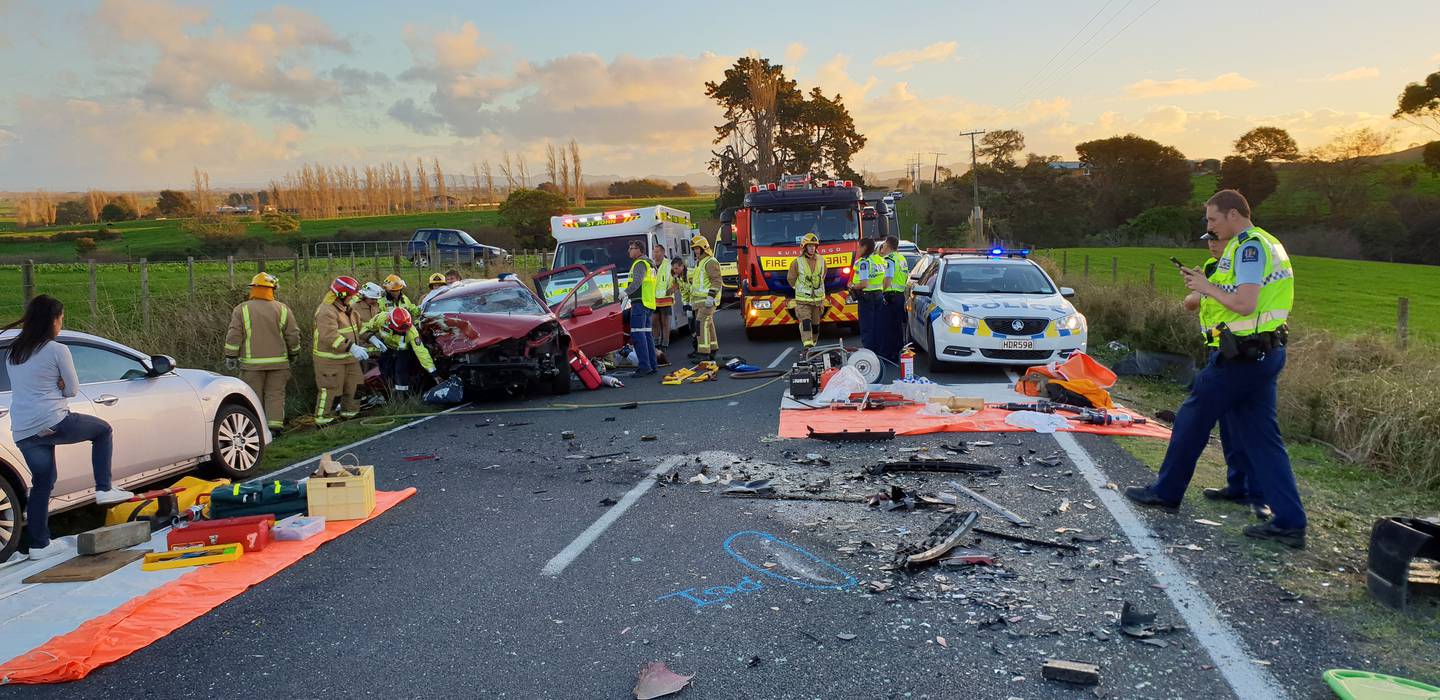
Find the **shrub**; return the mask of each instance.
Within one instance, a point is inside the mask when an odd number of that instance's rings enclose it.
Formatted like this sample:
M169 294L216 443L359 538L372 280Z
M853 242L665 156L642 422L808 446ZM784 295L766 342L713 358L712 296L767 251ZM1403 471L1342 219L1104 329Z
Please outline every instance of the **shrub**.
M234 255L246 242L244 225L232 218L212 214L200 216L182 222L180 226L181 230L195 237L199 243L201 253L215 257Z
M1204 233L1204 226L1199 223L1200 217L1193 208L1185 206L1167 205L1149 208L1122 225L1119 230L1124 237L1132 241L1157 238L1167 239L1175 243L1185 244L1196 239L1200 234Z
M300 230L300 221L298 217L284 213L266 213L261 219L264 226L269 230L277 233L294 232Z
M139 212L122 198L116 198L107 204L101 209L100 216L101 221L107 222L136 220L139 216Z
M84 258L95 250L97 246L95 239L90 237L80 237L75 240L75 247L78 258Z
M564 198L556 194L530 189L521 189L512 192L500 206L499 211L502 222L514 229L517 236L517 242L521 247L535 249L542 248L549 237L550 217L562 214L567 204Z

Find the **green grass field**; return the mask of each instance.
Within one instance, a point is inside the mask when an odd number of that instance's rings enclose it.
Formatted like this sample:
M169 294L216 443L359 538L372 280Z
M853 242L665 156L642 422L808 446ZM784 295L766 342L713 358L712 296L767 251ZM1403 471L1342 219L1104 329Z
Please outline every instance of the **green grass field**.
M1292 325L1298 332L1309 326L1345 335L1377 334L1391 339L1395 334L1398 297L1409 298L1410 337L1431 342L1440 341L1440 267L1298 256L1291 259L1296 271L1296 299ZM1148 283L1150 266L1155 267L1157 293L1174 295L1178 301L1185 293L1180 277L1167 258L1173 255L1192 267L1203 263L1209 253L1198 248L1080 248L1047 250L1036 253L1060 263L1066 259L1066 278L1077 279L1084 275L1084 259L1089 255L1091 280L1110 281L1112 258L1117 261L1119 280ZM1083 297L1075 300L1083 312Z
M1256 218L1262 220L1265 216L1290 217L1323 217L1329 215L1329 206L1319 193L1305 189L1299 183L1296 169L1283 167L1277 170L1278 184L1277 191L1256 208ZM1378 203L1386 200L1400 190L1396 184L1411 167L1405 164L1391 163L1383 165L1371 178L1377 185L1371 189L1371 200ZM1415 182L1405 191L1421 195L1440 196L1440 174L1421 169L1414 172ZM1195 175L1192 179L1192 203L1198 207L1215 192L1218 175Z

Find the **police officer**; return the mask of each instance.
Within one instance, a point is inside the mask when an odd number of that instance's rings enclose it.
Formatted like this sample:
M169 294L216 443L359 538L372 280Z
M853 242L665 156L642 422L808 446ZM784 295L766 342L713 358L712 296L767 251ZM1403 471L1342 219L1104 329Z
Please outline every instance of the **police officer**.
M908 261L898 251L899 238L893 235L886 238L881 251L886 263L886 270L883 282L883 300L885 312L885 324L884 339L886 352L882 357L898 365L905 325L905 294L907 290L909 273Z
M802 253L792 261L786 278L794 293L795 311L803 347L807 349L815 345L821 321L824 316L826 264L823 257L818 254L819 238L813 233L807 233L802 239Z
M876 340L876 332L880 325L880 314L883 309L883 302L878 302L883 281L884 261L875 252L875 240L865 238L860 241L860 246L851 281L850 288L856 300L862 346L879 355L882 351Z
M1283 245L1272 235L1251 223L1249 202L1236 190L1220 190L1206 202L1207 225L1225 244L1214 275L1207 280L1199 270L1181 270L1187 288L1202 294L1201 313L1215 324L1207 330L1206 340L1211 349L1208 363L1196 377L1189 396L1179 410L1158 479L1151 486L1126 488L1125 495L1139 504L1176 513L1212 428L1223 415L1231 414L1233 442L1243 451L1251 468L1250 477L1274 512L1271 521L1243 528L1245 536L1271 540L1296 548L1304 548L1307 520L1276 417L1277 379L1286 359L1287 319L1294 298L1294 273Z
M637 368L632 376L639 377L656 374L657 360L652 328L654 312L657 306L655 285L656 278L653 266L646 257L642 242L633 239L629 244L628 251L632 260L626 292L631 302L630 329L632 343L637 359Z

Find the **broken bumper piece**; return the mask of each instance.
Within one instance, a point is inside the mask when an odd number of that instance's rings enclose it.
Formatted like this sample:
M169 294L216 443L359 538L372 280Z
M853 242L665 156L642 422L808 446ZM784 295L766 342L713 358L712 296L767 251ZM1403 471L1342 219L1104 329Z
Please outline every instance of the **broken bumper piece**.
M859 442L893 440L896 434L893 429L882 431L873 431L868 429L863 431L817 432L811 427L807 426L808 438L826 441L846 441Z
M1385 605L1398 610L1407 608L1413 585L1423 586L1433 592L1440 590L1440 571L1434 567L1433 561L1440 560L1440 523L1423 519L1399 517L1388 517L1378 520L1372 528L1367 567L1367 584L1372 596ZM1416 559L1432 560L1430 565L1422 566Z

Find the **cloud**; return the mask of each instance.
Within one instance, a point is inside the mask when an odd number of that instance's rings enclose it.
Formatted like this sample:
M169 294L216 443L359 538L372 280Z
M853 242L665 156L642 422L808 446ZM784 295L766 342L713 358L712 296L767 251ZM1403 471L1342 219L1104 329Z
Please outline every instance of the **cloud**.
M1369 79L1377 77L1381 74L1377 68L1371 67L1359 67L1345 71L1329 75L1321 79L1323 82L1342 82Z
M491 51L480 43L481 34L472 21L466 21L456 32L439 31L426 38L419 28L410 25L405 28L406 42L416 63L424 63L445 72L461 72L473 70L483 60L490 56Z
M784 64L788 66L792 66L802 60L808 52L808 48L803 43L797 42L793 42L786 46L784 53Z
M874 65L881 68L889 68L899 71L906 71L920 64L940 62L952 57L959 44L954 41L934 43L920 49L902 50L882 55L874 60Z
M1248 90L1258 86L1257 82L1232 72L1221 75L1209 80L1181 79L1162 81L1147 79L1129 85L1126 89L1127 95L1133 98L1153 98L1196 95L1220 92L1231 92Z

